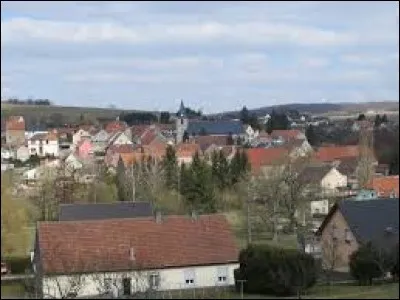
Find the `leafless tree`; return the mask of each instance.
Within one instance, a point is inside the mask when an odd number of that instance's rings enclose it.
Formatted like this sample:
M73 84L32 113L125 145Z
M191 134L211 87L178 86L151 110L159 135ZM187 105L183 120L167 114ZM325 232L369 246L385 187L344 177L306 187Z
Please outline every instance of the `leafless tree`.
M326 229L327 234L321 237L322 261L322 266L324 270L327 274L327 282L330 284L332 280L332 274L336 269L336 268L342 264L342 259L339 253L339 249L338 230L335 224L330 224Z
M364 129L360 131L359 146L359 151L357 171L357 175L358 183L361 188L365 188L372 178L374 171L374 161L375 161L373 153L373 131Z

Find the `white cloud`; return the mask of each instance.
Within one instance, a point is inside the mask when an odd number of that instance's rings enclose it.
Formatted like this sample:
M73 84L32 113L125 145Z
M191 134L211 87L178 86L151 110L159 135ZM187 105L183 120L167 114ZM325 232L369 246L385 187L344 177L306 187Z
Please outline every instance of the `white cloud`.
M186 43L219 42L258 44L288 43L304 46L321 46L344 45L361 42L361 37L351 33L345 33L311 27L285 24L281 23L255 22L246 22L234 24L224 23L214 21L210 22L190 24L161 24L133 26L125 26L110 22L92 23L67 22L44 20L37 20L26 18L15 18L2 21L1 28L1 38L2 44L17 42L26 42L27 40L86 44L95 43L125 43L130 44L169 43Z

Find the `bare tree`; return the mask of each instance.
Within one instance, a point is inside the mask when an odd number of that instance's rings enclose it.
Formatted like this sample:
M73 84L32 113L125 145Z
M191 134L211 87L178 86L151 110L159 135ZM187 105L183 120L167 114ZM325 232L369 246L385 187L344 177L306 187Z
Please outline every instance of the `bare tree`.
M321 240L322 256L322 266L327 275L326 277L329 284L332 282L332 274L336 269L336 268L342 264L342 260L339 252L339 248L338 231L335 224L330 224L326 230L327 234L323 236Z
M374 171L374 161L375 161L373 153L373 131L366 129L360 130L359 147L359 151L357 171L357 175L358 183L361 188L365 188L372 178Z

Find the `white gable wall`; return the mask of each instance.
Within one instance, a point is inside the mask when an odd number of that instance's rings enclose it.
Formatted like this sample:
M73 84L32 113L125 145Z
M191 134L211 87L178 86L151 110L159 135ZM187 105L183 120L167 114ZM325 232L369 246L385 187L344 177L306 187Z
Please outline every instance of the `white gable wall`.
M336 168L332 168L325 176L321 181L321 187L325 189L330 190L334 189L338 187L343 187L347 186L347 177L346 175L342 175Z
M227 286L234 285L234 270L239 267L238 263L208 266L202 266L183 268L174 268L145 271L138 273L133 272L129 273L125 272L121 273L103 273L82 275L83 282L82 287L79 291L78 296L91 296L99 294L102 287L98 285L98 280L104 278L112 278L117 281L121 294L122 290L122 278L126 275L131 277L132 294L136 291L144 291L148 288L149 278L150 274L159 274L160 278L160 284L158 290L161 291L181 289L210 287L221 286ZM43 293L45 297L53 296L51 297L61 298L59 291L58 285L59 283L64 294L68 289L72 277L67 276L47 277L43 278ZM187 284L186 280L188 276L195 278L193 284ZM222 274L226 274L226 281L222 282L218 282L218 277L222 276Z

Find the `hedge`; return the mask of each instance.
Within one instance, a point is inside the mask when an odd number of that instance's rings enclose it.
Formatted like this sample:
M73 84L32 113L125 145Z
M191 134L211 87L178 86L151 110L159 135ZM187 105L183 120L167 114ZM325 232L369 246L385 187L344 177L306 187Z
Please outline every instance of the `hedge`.
M316 283L318 267L316 262L312 256L296 250L288 249L282 249L269 246L259 245L251 245L246 249L242 250L239 256L240 267L234 271L236 289L240 291L241 284L237 280L246 280L243 285L243 289L245 293L269 294L270 295L284 296L295 295L302 292Z
M31 267L31 260L30 256L17 257L13 256L15 257L6 257L2 258L2 262L5 262L10 270L12 274L21 274L25 273L25 271Z

